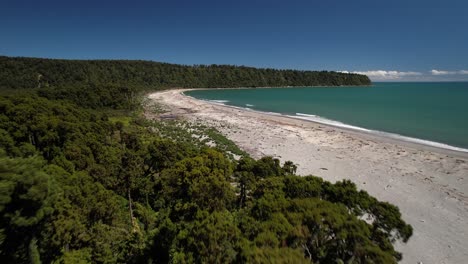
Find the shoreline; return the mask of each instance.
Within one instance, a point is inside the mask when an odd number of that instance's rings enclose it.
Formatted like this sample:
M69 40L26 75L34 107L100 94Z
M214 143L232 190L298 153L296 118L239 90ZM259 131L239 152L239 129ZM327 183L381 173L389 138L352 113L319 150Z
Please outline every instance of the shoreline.
M296 114L296 116L283 114L274 112L268 112L252 109L247 107L243 107L228 105L221 102L217 102L209 100L199 99L184 93L188 91L199 90L207 90L207 88L188 88L186 89L182 89L181 94L194 100L202 101L211 104L229 108L238 109L243 111L247 111L263 115L280 117L294 119L330 127L350 133L355 133L366 137L370 137L374 140L379 140L397 144L403 144L415 149L441 153L439 154L450 155L462 158L468 158L468 149L463 148L439 142L429 140L406 136L394 133L364 128L351 125L334 120L323 118L325 121L336 122L343 124L343 126L337 125L332 123L322 122L301 117L301 115ZM212 89L255 89L253 88L209 88ZM261 87L264 88L282 88L280 87ZM304 116L308 116L310 114L303 114ZM317 117L321 118L323 117L317 116Z
M189 91L194 90L226 90L247 89L271 89L292 88L333 88L354 87L371 87L375 85L372 83L368 85L332 85L326 86L328 85L310 86L269 86L247 87L243 86L235 87L224 87L202 88L189 88L177 87L167 88L164 90L160 90L162 91L175 90ZM149 94L153 93L155 92L151 92Z
M214 127L254 158L259 158L266 155L278 158L283 162L289 159L298 165L298 175L315 175L332 182L348 179L356 183L357 187L364 190L381 201L387 201L399 207L404 220L413 226L415 232L407 244L397 243L395 248L404 254L402 263L463 263L468 257L468 241L466 237L468 233L468 154L403 141L351 130L293 118L223 105L196 99L182 94L190 88L152 93L147 97L166 108L170 111L162 115L179 118L192 122L199 123ZM159 118L148 113L147 118Z

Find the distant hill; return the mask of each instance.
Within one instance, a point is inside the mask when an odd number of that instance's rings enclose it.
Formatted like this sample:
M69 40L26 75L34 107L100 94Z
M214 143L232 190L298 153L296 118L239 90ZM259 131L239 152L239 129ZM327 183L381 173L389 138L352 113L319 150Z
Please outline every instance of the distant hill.
M355 74L349 74L333 72L327 72L263 69L240 66L220 65L206 65L189 66L148 61L112 60L65 60L0 56L0 91L19 92L30 89L40 96L52 100L67 100L87 108L95 108L132 109L139 103L135 96L141 92L180 87L187 88L245 87L311 86L369 85L370 81L367 76Z
M94 86L126 86L140 90L180 87L200 88L225 87L258 87L281 86L329 86L352 85L367 85L371 83L367 76L356 74L349 74L326 71L309 71L262 69L242 66L222 65L200 65L190 66L148 61L126 60L71 60L13 57L0 56L0 88L28 88Z

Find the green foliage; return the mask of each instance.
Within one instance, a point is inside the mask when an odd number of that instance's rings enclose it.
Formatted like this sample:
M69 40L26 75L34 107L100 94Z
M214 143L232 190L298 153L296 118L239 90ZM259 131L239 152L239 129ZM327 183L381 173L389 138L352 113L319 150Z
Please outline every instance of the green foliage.
M77 250L73 250L66 252L56 260L52 263L61 264L83 264L92 263L92 261L91 250L87 248L82 248L84 249Z
M312 263L304 257L304 252L300 249L295 249L287 247L277 247L273 248L269 247L264 247L260 248L254 247L251 253L247 257L247 263L270 263L274 264L279 263L287 264L291 264Z
M206 210L210 212L223 210L231 208L234 201L235 193L229 182L229 178L232 173L231 163L220 153L209 149L204 151L197 157L185 159L175 164L174 168L164 170L161 175L161 189L159 192L160 199L164 199L165 206L169 206L175 213L177 217L191 219L198 210Z
M219 65L203 65L189 66L147 61L111 60L63 60L32 58L10 57L0 56L0 90L11 92L20 89L29 89L42 97L52 100L67 100L86 108L100 109L105 108L131 110L137 108L140 102L139 96L142 92L158 90L176 87L203 88L236 87L321 86L356 85L370 85L370 81L367 76L334 72L326 72L262 69L241 66Z
M116 111L102 108L131 109L137 100L134 93L144 80L148 86L154 83L154 74L139 67L162 71L165 79L157 87L175 84L182 80L179 74L187 73L185 84L197 83L199 73L212 83L198 83L208 86L218 84L223 80L234 81L233 72L250 80L257 80L262 73L285 77L297 74L297 82L313 73L293 73L226 66L190 67L143 62L101 61L67 61L2 58L0 64L8 64L6 76L0 83L12 88L37 87L34 91L10 92L0 98L0 258L8 263L225 263L312 263L395 263L402 255L394 250L393 243L398 240L405 242L412 236L412 228L403 221L397 207L378 200L361 191L349 180L332 184L314 176L300 177L294 175L298 167L290 160L283 164L277 159L270 157L254 160L214 129L192 123L167 121L149 122L128 114L124 110ZM19 72L24 74L18 81L7 75ZM171 74L167 69L178 69L177 73ZM114 79L109 79L110 72L116 75ZM125 73L131 78L121 79ZM123 93L114 96L115 90ZM221 71L223 79L216 76ZM99 87L114 87L106 90ZM329 72L321 77L331 76Z
M222 152L228 157L233 160L237 157L246 157L249 155L244 151L243 151L229 139L213 128L203 125L180 121L167 121L163 122L153 122L149 123L154 132L159 134L162 137L171 139L179 143L185 143L199 148L204 146L209 145Z
M178 263L194 262L199 263L231 263L236 261L239 250L239 241L242 237L239 230L235 224L232 214L228 211L219 211L211 213L199 210L194 222L186 226L185 229L181 230L176 237L173 253L173 262Z
M0 257L8 262L25 262L29 261L37 263L41 262L37 250L37 241L35 237L41 230L43 219L52 213L53 209L50 205L51 197L49 193L51 184L49 176L42 171L43 161L38 158L18 158L14 159L5 157L3 150L0 149Z
M101 60L62 60L31 58L0 57L0 88L38 88L47 90L49 88L63 87L68 89L53 90L54 98L58 99L71 88L78 87L88 87L95 92L91 93L87 90L72 90L72 94L84 100L97 98L92 104L106 104L106 99L111 95L132 98L132 94L129 89L150 89L180 87L202 88L235 87L310 86L369 85L370 81L367 76L355 74L321 71L310 71L259 69L242 66L220 65L203 65L189 66L147 61ZM120 94L113 92L119 89Z

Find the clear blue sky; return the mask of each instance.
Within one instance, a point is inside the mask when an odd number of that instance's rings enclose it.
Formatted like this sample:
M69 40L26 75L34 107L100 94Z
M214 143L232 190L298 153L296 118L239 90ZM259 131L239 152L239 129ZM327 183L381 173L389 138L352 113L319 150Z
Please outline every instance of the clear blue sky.
M128 0L98 1L0 0L0 55L84 59L141 59L186 64L228 64L311 70L329 70L366 72L375 80L383 79L396 80L468 80L468 1L454 0L359 1L312 1L277 0L263 1L194 1L134 1Z

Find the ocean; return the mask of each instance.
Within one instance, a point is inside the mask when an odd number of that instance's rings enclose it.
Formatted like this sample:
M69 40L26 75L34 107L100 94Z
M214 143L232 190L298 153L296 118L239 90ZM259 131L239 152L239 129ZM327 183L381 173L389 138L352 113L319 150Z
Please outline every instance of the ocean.
M379 82L371 86L339 87L310 87L278 88L244 89L217 89L188 91L184 93L195 98L238 107L246 108L259 111L275 113L331 125L369 132L400 139L443 148L468 152L468 82L437 82L427 83Z

